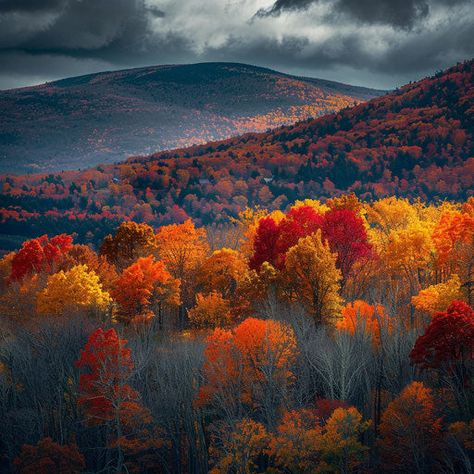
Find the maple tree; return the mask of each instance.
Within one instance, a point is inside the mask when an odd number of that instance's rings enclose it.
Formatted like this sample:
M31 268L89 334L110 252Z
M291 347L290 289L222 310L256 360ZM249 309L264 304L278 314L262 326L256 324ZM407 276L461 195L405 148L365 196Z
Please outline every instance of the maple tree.
M183 310L192 304L192 293L193 281L198 270L208 255L209 249L206 239L206 231L202 228L196 228L194 224L191 220L187 220L181 224L174 224L160 227L156 235L156 240L157 254L159 258L165 265L167 269L173 277L180 280L181 284L181 317L183 317Z
M117 302L119 306L116 317L119 320L126 323L139 320L146 320L154 316L153 308L156 304L160 323L162 320L162 309L163 305L177 306L180 302L179 293L179 281L173 278L167 270L162 262L156 261L153 256L139 258L122 272L122 273L116 281L111 294Z
M450 304L446 311L436 313L432 319L424 334L417 339L414 347L409 356L413 362L425 368L436 368L445 363L450 364L460 360L462 367L468 361L474 359L474 312L472 308L462 301L455 301Z
M388 472L399 472L400 466L405 470L429 474L436 465L436 456L439 452L442 438L441 427L441 420L436 414L435 406L432 391L420 382L413 382L404 388L398 397L390 403L383 413L379 429L381 433L378 442L384 470Z
M99 328L90 336L76 363L76 367L87 369L88 373L82 373L80 377L80 396L77 403L84 409L88 422L101 424L114 418L114 411L125 407L128 401L134 402L139 395L126 382L131 375L133 368L133 362L131 358L131 350L126 347L127 341L119 337L115 329L103 330Z
M275 433L271 435L267 451L271 458L273 464L285 472L334 472L353 472L363 461L368 448L362 444L360 440L361 436L368 428L371 423L362 421L362 415L353 407L339 407L335 408L325 421L319 417L318 410L312 409L305 409L288 411L283 414L282 420Z
M218 434L213 436L209 450L209 452L213 466L210 470L210 474L219 474L225 472L233 472L240 474L249 474L253 472L260 472L259 467L262 463L263 453L268 441L268 434L264 425L249 419L244 419L236 423L235 429L221 429Z
M116 469L119 473L126 464L125 456L129 454L133 456L131 465L135 467L148 462L139 455L150 449L161 447L162 441L156 437L157 433L147 427L152 423L151 413L141 403L139 393L128 384L134 368L130 349L126 347L127 341L119 337L115 329L103 330L99 328L91 334L76 363L77 367L88 371L80 374L78 404L84 412L87 422L91 425L101 425L108 424L111 429L111 437L108 441L108 447L117 449L117 464Z
M353 210L345 208L341 209L335 208L327 212L324 216L322 224L322 237L328 241L331 251L337 253L337 267L341 270L343 284L348 277L352 268L356 262L370 258L372 254L372 247L368 240L367 235L363 221Z
M280 222L278 226L278 233L277 250L280 258L275 262L275 266L280 269L284 266L285 255L290 248L297 244L299 239L310 235L314 233L322 227L324 217L316 211L314 207L309 205L292 207Z
M272 433L267 450L273 464L289 472L307 472L320 464L321 460L321 452L322 424L314 409L302 409L300 410L285 411L275 433Z
M324 430L321 442L321 452L323 461L336 472L346 473L353 472L363 461L368 448L360 442L361 435L370 427L370 422L363 422L361 413L354 407L348 408L336 408L326 422L324 426Z
M47 437L42 439L35 445L28 445L26 444L22 446L20 455L14 461L14 465L17 472L24 474L48 474L52 473L63 474L78 474L82 472L85 467L85 463L84 456L80 453L76 444L71 444L61 445L55 442L51 438Z
M245 261L241 254L235 250L226 248L222 248L214 251L202 264L197 275L197 287L203 292L208 293L214 291L220 292L223 297L229 299L234 297L238 286L244 275L247 270L247 266Z
M58 261L62 254L66 253L72 248L72 236L65 234L61 234L49 239L47 235L26 241L21 248L13 257L11 264L11 274L10 278L13 280L18 280L33 272L52 272L54 265Z
M337 329L348 332L353 335L359 329L366 332L371 336L374 343L379 345L381 336L383 330L389 330L391 325L390 320L386 313L385 308L381 305L371 305L362 300L358 300L348 304L342 309L341 318L336 324Z
M99 277L104 289L109 292L110 292L118 276L116 268L114 264L110 263L104 255L99 255L88 245L74 244L68 252L62 255L57 265L57 270L62 270L66 271L77 265L86 265L91 270L95 272Z
M443 213L433 232L433 239L437 254L438 263L442 274L446 275L457 273L461 281L461 285L466 289L469 304L473 304L473 298L472 294L474 282L474 213L470 206L466 206L466 212L458 212L452 211Z
M278 224L270 217L265 217L260 219L253 240L253 254L249 262L250 269L258 270L265 261L275 266L279 255L277 244L279 236L279 231Z
M204 371L206 382L200 389L198 401L201 405L214 402L225 404L233 403L232 398L237 397L244 404L252 406L258 406L263 386L278 387L282 390L291 382L293 375L291 368L295 360L297 349L293 331L287 326L277 321L248 318L231 331L218 328L207 338L205 353Z
M111 299L109 293L103 290L98 276L85 265L77 265L66 271L60 271L48 277L46 287L37 294L37 309L40 314L51 314L58 315L63 313L67 310L76 310L83 309L91 311L105 312L111 303Z

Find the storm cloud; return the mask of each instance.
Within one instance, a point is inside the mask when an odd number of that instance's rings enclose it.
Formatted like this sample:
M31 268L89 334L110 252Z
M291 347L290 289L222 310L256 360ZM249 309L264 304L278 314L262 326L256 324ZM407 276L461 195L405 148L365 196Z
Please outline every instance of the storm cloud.
M0 0L0 88L18 87L69 76L107 70L155 64L212 61L236 61L265 66L291 73L308 75L381 88L391 88L419 78L474 55L474 4L471 0L199 0L11 0Z

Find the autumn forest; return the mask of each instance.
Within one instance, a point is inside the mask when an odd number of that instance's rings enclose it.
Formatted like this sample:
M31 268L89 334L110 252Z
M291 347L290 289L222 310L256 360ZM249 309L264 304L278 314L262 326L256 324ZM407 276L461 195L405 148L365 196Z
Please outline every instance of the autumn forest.
M35 472L47 460L59 470L41 472L286 472L471 472L474 436L472 384L474 331L473 292L474 244L474 201L429 203L389 197L367 203L350 193L323 202L311 199L297 202L286 211L246 210L224 229L204 230L190 221L155 228L126 220L103 240L98 250L74 242L72 235L43 236L29 240L1 260L2 295L1 392L0 411L3 421L1 448L5 465L23 472Z
M430 473L473 474L474 458L474 64L474 59L349 108L347 99L335 113L264 131L78 170L24 175L0 175L0 472L29 474L82 473L273 474Z

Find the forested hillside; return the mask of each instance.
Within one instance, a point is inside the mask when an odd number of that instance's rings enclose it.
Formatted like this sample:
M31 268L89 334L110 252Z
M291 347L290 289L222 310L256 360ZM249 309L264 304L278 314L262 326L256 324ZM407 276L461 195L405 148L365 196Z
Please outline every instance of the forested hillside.
M82 169L104 162L116 162L134 154L142 154L230 137L247 132L258 132L311 117L317 117L374 97L384 92L322 80L296 77L263 68L233 63L204 63L200 64L158 66L101 73L65 79L37 86L0 92L0 172L37 172Z
M183 221L189 217L203 225L226 222L247 207L264 206L270 209L283 209L295 200L310 197L328 198L347 190L369 200L392 194L435 201L439 199L464 199L473 194L474 174L474 61L469 61L434 76L406 86L390 94L318 119L305 121L261 134L249 134L227 140L130 159L125 163L98 166L84 171L22 176L3 176L1 180L1 231L4 235L3 248L12 248L23 239L46 233L76 232L78 241L98 243L117 223L128 219L157 225Z
M40 473L149 473L274 474L471 473L474 460L474 309L474 197L459 203L432 204L393 197L363 203L354 194L322 201L311 199L298 202L285 212L260 209L243 211L229 228L208 231L189 220L156 228L128 221L122 223L101 241L99 250L75 243L72 235L43 236L30 240L0 260L0 468L1 472Z

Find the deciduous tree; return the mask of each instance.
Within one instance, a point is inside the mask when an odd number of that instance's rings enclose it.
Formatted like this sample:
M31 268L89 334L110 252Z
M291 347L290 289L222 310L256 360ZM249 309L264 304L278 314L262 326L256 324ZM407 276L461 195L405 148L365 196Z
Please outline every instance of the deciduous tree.
M295 361L297 349L295 336L291 328L277 321L248 318L232 331L226 331L218 328L208 337L205 353L204 373L206 382L200 389L199 404L214 403L222 409L233 411L238 408L238 403L263 411L270 423L275 422L275 411L281 402L280 398L285 396L286 390L293 378L292 366Z
M459 277L454 273L447 282L428 286L421 290L416 296L412 297L412 302L416 309L431 315L437 312L445 311L451 303L453 301L462 299L461 283Z
M14 461L14 467L17 472L23 474L50 474L54 473L61 474L78 474L82 472L85 467L85 461L76 444L71 444L61 445L54 442L50 437L41 439L36 445L23 445L20 454Z
M405 472L430 473L435 470L442 445L441 420L436 414L432 391L420 382L411 382L396 399L391 402L383 413L380 428L380 436L378 442L384 471L400 473Z
M232 319L229 301L222 297L222 295L218 292L214 291L205 295L199 292L196 296L196 304L188 313L191 324L198 328L208 328L225 327L229 325Z
M339 294L339 283L341 279L341 272L336 266L337 256L330 251L328 243L321 240L321 232L319 231L314 234L299 240L297 244L288 251L283 272L284 286L284 291L287 298L301 303L313 317L316 323L325 323L334 319L339 313L341 301Z
M128 323L134 320L145 320L155 316L153 310L157 306L159 319L161 323L162 309L163 305L177 306L180 302L179 293L179 281L172 277L165 267L163 263L155 261L153 256L142 257L125 269L115 283L112 295L117 302L119 306L117 313L117 319Z
M210 474L232 473L239 474L247 474L259 472L264 472L265 459L264 451L268 442L268 434L264 425L249 419L244 419L236 423L233 429L228 427L227 428L222 427L211 439L209 450L212 466Z
M28 274L34 272L38 273L43 271L49 273L53 271L55 264L63 254L68 252L72 246L72 236L65 234L61 234L49 239L47 235L26 241L13 258L11 264L11 280L17 280L21 279Z
M73 311L96 311L100 313L105 312L111 303L111 299L109 293L103 290L98 276L85 265L78 265L67 271L60 271L48 277L46 287L37 295L37 309L40 314L46 314L59 315L68 310Z
M109 235L105 237L100 248L100 254L105 256L111 262L121 269L128 266L140 257L145 257L153 254L155 250L155 232L151 226L130 221L125 221L116 230L114 235Z

